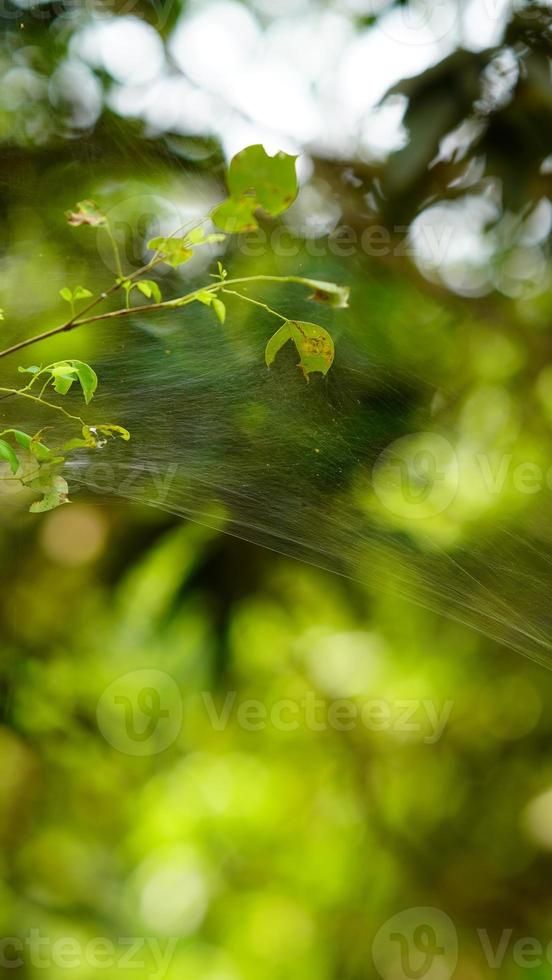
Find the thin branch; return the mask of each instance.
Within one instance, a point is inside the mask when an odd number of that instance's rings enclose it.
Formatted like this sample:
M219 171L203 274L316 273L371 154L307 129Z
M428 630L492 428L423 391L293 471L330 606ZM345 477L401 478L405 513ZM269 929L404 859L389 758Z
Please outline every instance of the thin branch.
M292 283L302 284L311 288L312 282L299 276L256 275L223 280L200 288L182 297L172 300L125 309L115 310L89 317L82 316L93 308L101 301L120 288L120 283L116 283L103 293L79 313L77 318L73 318L61 325L22 341L0 352L0 359L10 355L18 351L62 333L67 332L87 324L121 318L141 314L149 314L164 310L178 308L196 300L198 294L204 292L215 292L230 285L244 284L263 281L268 282L276 282L281 284ZM152 262L142 269L127 278L133 279L151 268Z
M69 320L54 328L52 328L32 337L19 342L0 352L0 359L41 341L65 332L69 332L81 324L81 319L84 315L121 288L121 282L116 282L96 297L77 314L73 315ZM160 262L156 255L150 262L126 278L132 280L149 271Z

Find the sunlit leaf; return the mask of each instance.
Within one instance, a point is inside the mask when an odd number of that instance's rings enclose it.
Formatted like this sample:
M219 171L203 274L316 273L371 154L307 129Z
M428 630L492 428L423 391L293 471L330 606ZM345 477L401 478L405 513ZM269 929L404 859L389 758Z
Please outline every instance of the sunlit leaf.
M158 237L148 241L148 248L158 252L163 261L175 268L189 260L193 256L193 251L189 246L187 238L172 238Z
M246 148L233 158L229 166L227 181L229 192L227 200L215 208L211 216L215 224L226 231L235 233L257 229L258 223L254 214L257 208L261 208L268 215L275 216L286 210L294 202L298 189L295 165L296 158L281 151L270 157L260 143Z
M213 297L212 304L213 309L215 312L217 317L221 324L225 324L226 314L226 307L223 301L218 298Z
M86 404L89 404L97 388L98 382L98 378L94 370L87 364L79 360L72 360L71 363L76 371L84 396Z
M78 379L87 405L90 402L97 388L98 380L96 373L88 364L79 360L72 359L67 361L57 362L48 369L52 379L55 391L59 394L64 395L69 391L73 383Z
M226 235L219 233L207 233L203 227L199 227L187 232L184 240L191 245L205 245L217 243L225 240Z
M137 284L138 290L147 298L152 298L157 303L162 302L162 298L161 291L157 282L150 280L140 280Z
M26 368L19 365L18 370L21 373L28 373L34 375L38 374L42 368L36 365L32 365Z
M131 437L129 431L125 428L121 426L113 424L101 424L92 428L99 434L110 437L118 437L125 441L129 441Z
M59 290L59 296L67 302L71 304L73 300L73 295L72 290L68 287L64 287Z
M73 292L73 299L75 300L91 298L93 294L91 291L81 286L77 286Z
M205 290L200 290L197 294L195 298L199 302L207 306L211 305L213 301L213 294Z
M63 363L53 366L50 370L50 374L53 381L54 390L59 394L63 395L67 394L77 377L76 372L69 364Z
M212 211L212 219L215 224L229 233L235 233L254 231L259 227L255 215L258 204L254 196L244 197L238 198L229 198Z

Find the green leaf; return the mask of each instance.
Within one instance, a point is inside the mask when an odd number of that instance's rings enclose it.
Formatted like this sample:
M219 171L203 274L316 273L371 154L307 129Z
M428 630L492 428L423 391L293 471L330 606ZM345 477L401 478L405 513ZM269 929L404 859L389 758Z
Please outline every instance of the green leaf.
M211 216L214 223L228 233L234 234L256 230L259 226L255 216L255 212L258 206L256 199L251 196L239 198L230 197L211 212Z
M74 381L78 380L84 395L85 403L89 404L97 388L98 380L96 373L88 364L79 360L73 359L67 361L57 362L48 368L53 381L55 391L59 394L64 395L69 391Z
M213 301L213 294L205 290L200 290L196 296L196 300L203 304L207 306L211 305Z
M75 437L67 442L61 447L64 452L70 452L78 448L91 448L94 444L96 444L82 438Z
M106 224L106 217L93 200L85 200L77 203L74 210L66 212L66 216L69 224L75 227L85 225L96 227Z
M303 279L302 281L313 289L313 293L309 298L329 305L334 308L347 308L350 291L349 287L341 286L331 282Z
M227 200L213 210L211 217L217 226L229 232L251 231L259 226L253 214L259 207L268 215L275 216L286 210L296 198L298 189L295 165L296 158L281 151L270 157L260 143L241 150L233 159L229 166L227 181L229 193Z
M79 381L83 392L86 404L88 405L92 399L98 385L98 378L94 370L86 363L79 360L71 360L71 364L76 372Z
M16 454L10 445L2 439L0 439L0 459L7 461L10 467L12 474L15 475L19 467L19 460Z
M91 427L91 429L102 435L110 437L118 437L125 441L129 441L131 437L129 431L125 428L121 426L113 424L104 424Z
M334 343L329 333L319 325L303 321L289 320L292 339L300 356L300 362L299 366L307 380L310 373L319 372L326 375L334 360Z
M158 283L152 280L142 280L137 283L138 290L147 298L153 298L156 303L162 303L162 295Z
M62 449L66 452L79 448L92 448L96 446L96 430L92 431L86 424L82 429L82 438L73 438L63 445Z
M93 295L91 291L81 286L77 286L73 292L73 300L75 300L91 298Z
M43 498L30 506L30 511L34 513L40 513L52 510L68 502L68 497L69 489L66 480L60 475L49 476L46 480L42 478L30 484L30 488L38 490L43 494Z
M212 302L212 306L220 323L224 324L226 317L226 307L223 301L213 296Z
M10 429L5 431L5 435L12 435L17 444L32 454L40 462L50 462L54 458L51 450L40 441L39 434L32 437L23 431L16 429Z
M60 363L54 366L50 370L50 374L53 381L54 390L59 394L63 395L67 394L76 379L76 371L67 363Z
M35 438L30 442L29 450L34 457L40 462L44 463L53 461L54 457L52 451L38 440Z
M131 437L129 431L124 427L114 424L100 424L93 426L84 426L82 430L83 439L71 439L63 448L66 452L76 448L92 448L100 445L101 442L107 438L114 438L118 437L124 441L129 441Z
M277 354L289 339L293 341L300 357L299 367L307 380L309 374L317 372L325 375L333 363L334 355L334 346L333 341L329 333L319 325L303 321L288 320L284 323L268 342L265 352L265 359L268 366L272 364Z
M32 365L26 368L19 366L18 369L19 373L29 373L33 375L37 374L41 371L41 367L36 365Z
M5 435L9 434L13 435L15 441L25 449L29 449L32 441L32 437L24 432L20 430L14 429L10 429L5 431Z
M192 249L188 245L188 240L185 238L169 238L160 237L152 239L148 243L148 248L158 252L165 262L175 268L186 262L192 257L193 253Z
M276 356L279 351L291 337L291 331L289 323L287 322L281 326L269 340L265 349L265 360L268 367L274 362Z
M69 287L64 287L58 291L61 298L70 304L72 304L73 300L73 293Z
M204 228L200 227L192 230L186 234L185 241L191 245L205 245L224 241L226 236L224 234L216 233L207 233Z

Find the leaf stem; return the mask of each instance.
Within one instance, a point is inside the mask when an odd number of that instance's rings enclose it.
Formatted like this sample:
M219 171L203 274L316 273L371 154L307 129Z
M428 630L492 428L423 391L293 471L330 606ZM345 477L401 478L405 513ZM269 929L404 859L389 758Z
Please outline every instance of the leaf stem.
M269 306L267 304L244 295L236 291L223 288L222 292L232 295L264 309L271 314L286 322L288 321L288 318L284 316Z
M42 406L48 407L63 414L67 417L74 421L78 421L81 425L85 425L84 420L79 416L74 415L68 412L61 406L43 399L42 398L28 393L24 390L0 387L0 392L1 392L20 397L30 400Z

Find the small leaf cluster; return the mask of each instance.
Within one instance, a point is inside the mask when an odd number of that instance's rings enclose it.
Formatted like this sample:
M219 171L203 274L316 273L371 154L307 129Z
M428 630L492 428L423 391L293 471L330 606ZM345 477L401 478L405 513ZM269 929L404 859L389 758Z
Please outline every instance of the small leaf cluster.
M75 359L59 361L44 367L34 365L25 368L20 367L19 372L33 375L33 379L28 386L29 390L38 379L44 379L42 394L50 384L57 394L64 395L68 393L75 382L79 383L83 393L86 405L90 403L98 385L98 378L94 370L85 362Z
M67 483L61 473L68 454L74 450L100 448L108 438L120 438L127 442L130 438L129 432L121 426L113 424L86 425L83 420L44 398L48 388L65 397L75 383L79 384L86 406L90 403L97 389L98 381L96 373L90 365L77 359L53 362L45 367L34 365L19 368L20 373L31 375L31 380L25 388L13 390L13 394L28 398L46 407L60 411L70 419L79 423L81 435L64 442L59 446L48 446L44 440L45 428L33 434L14 428L9 428L0 433L0 460L7 464L11 477L17 484L40 494L40 499L31 504L30 510L35 513L48 511L69 502L69 491ZM40 394L31 394L36 384Z

